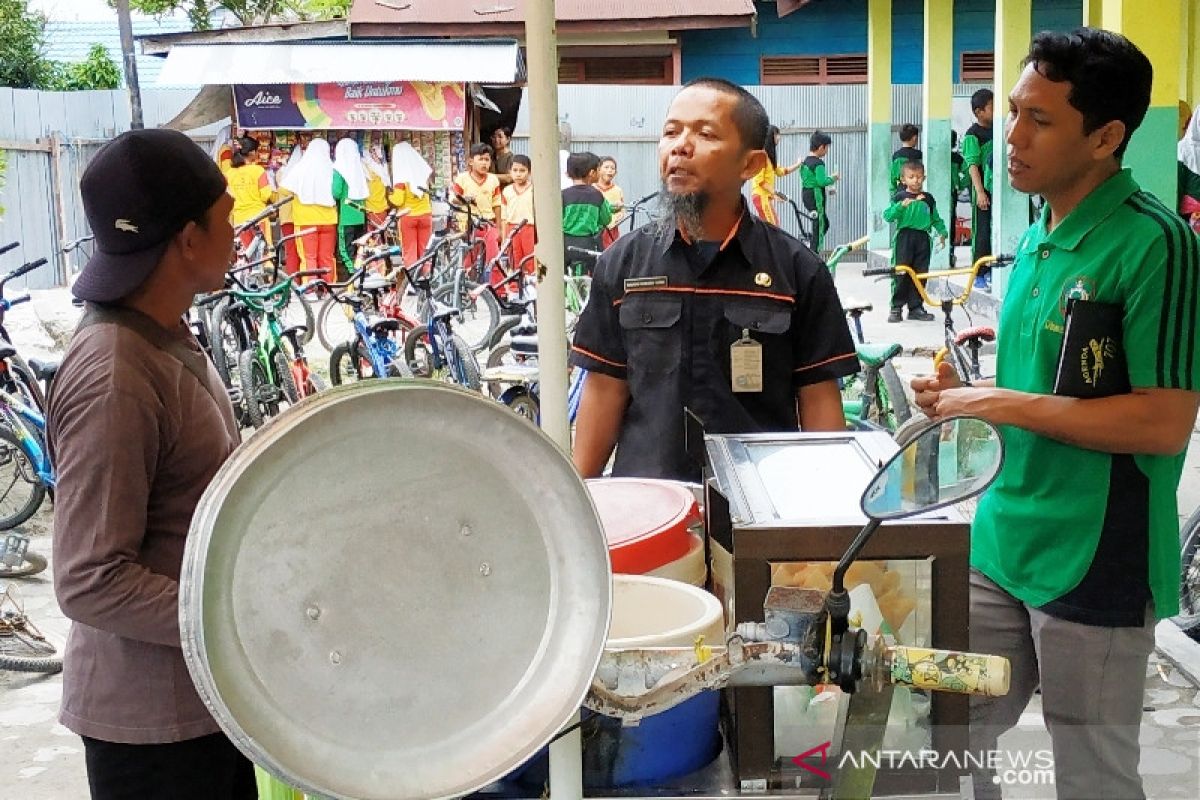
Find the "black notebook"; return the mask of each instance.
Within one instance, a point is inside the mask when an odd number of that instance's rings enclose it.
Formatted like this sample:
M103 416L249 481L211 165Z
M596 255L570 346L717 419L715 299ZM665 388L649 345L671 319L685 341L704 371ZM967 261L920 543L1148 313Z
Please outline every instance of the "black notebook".
M1053 394L1081 398L1095 398L1127 393L1131 390L1128 374L1128 367L1123 345L1123 305L1073 299L1068 302L1063 340L1055 377Z

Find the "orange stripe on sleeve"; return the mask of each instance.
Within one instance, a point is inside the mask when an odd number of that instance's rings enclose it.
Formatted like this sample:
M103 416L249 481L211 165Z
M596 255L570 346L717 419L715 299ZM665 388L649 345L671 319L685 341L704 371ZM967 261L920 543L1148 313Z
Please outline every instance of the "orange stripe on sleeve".
M576 345L572 345L572 350L611 366L623 369L626 368L626 364L613 361Z
M794 372L800 372L805 371L838 361L851 358L857 358L857 354L853 352L833 357L813 364L800 367L794 369Z

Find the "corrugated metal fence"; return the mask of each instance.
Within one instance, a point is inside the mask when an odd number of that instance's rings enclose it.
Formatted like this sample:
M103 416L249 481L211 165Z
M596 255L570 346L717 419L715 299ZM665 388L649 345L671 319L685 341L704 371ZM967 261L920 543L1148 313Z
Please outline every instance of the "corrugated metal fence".
M71 267L59 252L62 244L88 232L79 197L79 179L90 158L106 140L129 128L128 96L124 91L46 92L0 88L0 150L4 150L7 163L4 188L0 189L0 244L20 240L21 246L2 257L0 271L45 256L51 263L15 283L32 288L45 288L62 284ZM143 109L146 126L157 126L169 120L193 98L195 90L155 90L143 92ZM198 131L198 140L208 131Z
M855 239L867 232L867 199L865 190L867 170L867 93L865 85L842 86L754 86L746 87L764 104L773 121L783 132L778 154L783 163L792 163L807 154L809 137L816 128L828 132L834 141L826 165L846 177L829 203L830 231L826 241L835 243ZM614 156L619 164L618 182L630 202L658 190L657 140L670 102L680 87L588 86L560 86L559 95L560 124L571 134L570 150ZM893 88L893 119L897 123L921 120L921 85L898 85ZM527 152L528 104L523 102L514 144L516 150ZM798 173L777 180L777 190L799 201L800 181ZM785 203L778 208L781 226L793 234L799 233L795 217ZM979 86L956 85L954 97L967 97Z
M53 265L28 275L28 286L38 289L62 283L72 267L59 255L61 244L88 232L78 195L79 177L101 143L129 127L128 96L122 91L58 93L0 89L0 149L7 151L7 183L0 191L0 205L6 209L0 220L0 244L20 239L21 247L3 257L2 270L45 255ZM865 184L867 150L866 89L865 85L808 87L749 86L784 132L779 159L789 164L807 154L808 136L817 127L830 133L834 143L826 163L847 177L830 203L831 228L828 241L839 242L862 236L867 227ZM595 86L562 86L559 95L560 122L571 132L571 148L616 157L619 167L618 181L630 202L658 190L657 137L670 102L679 87ZM194 90L147 89L142 96L147 127L165 123L193 98ZM900 85L893 89L893 119L899 122L920 119L921 86ZM523 103L514 148L527 151L527 103ZM800 189L798 174L779 179L778 190L799 199ZM796 220L785 205L779 209L783 227L797 234ZM955 97L967 97L976 86L956 86ZM191 132L200 140L211 138L213 128Z

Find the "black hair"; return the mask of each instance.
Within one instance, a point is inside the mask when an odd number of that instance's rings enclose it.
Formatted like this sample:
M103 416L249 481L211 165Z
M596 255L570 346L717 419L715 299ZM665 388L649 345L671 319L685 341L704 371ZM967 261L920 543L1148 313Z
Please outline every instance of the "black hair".
M614 156L609 155L601 156L599 160L599 164L602 165L607 162L613 162L614 167L618 167L618 163Z
M984 88L978 90L971 95L971 106L972 112L977 112L983 110L988 104L993 102L994 94L992 90Z
M1153 76L1153 65L1139 48L1122 35L1094 28L1080 27L1069 33L1043 31L1035 36L1024 62L1050 81L1071 83L1067 101L1083 115L1083 133L1089 134L1115 119L1125 125L1124 139L1114 153L1117 160L1121 159L1133 134L1143 121L1149 106Z
M925 172L924 162L914 159L903 162L901 169L901 173L908 171L916 171Z
M240 150L235 149L231 157L231 166L235 168L243 166L247 163L247 156Z
M832 141L831 137L827 134L819 130L813 133L810 137L810 151L814 151L823 146L830 145Z
M758 99L744 88L724 79L715 77L701 77L688 82L680 90L694 87L709 88L733 96L736 100L732 115L732 120L739 136L744 152L753 149L757 149L757 144L765 141L769 127L769 119L764 107Z
M469 152L471 158L485 154L491 156L493 155L493 150L490 145L481 142L472 145Z
M567 175L572 179L577 180L585 180L591 171L598 169L600 162L599 157L590 152L578 152L569 154L567 161L566 168Z
M955 130L951 129L951 149L957 147L958 143L958 135Z
M513 165L519 164L525 167L531 171L532 165L530 157L523 154L514 154L512 161Z
M780 129L774 125L770 125L764 143L763 148L766 152L772 168L778 166L777 147L775 140L776 136L780 135Z
M917 125L910 123L906 123L899 128L898 135L901 142L906 142L910 141L919 135L919 128Z
M512 128L505 126L500 126L492 130L491 134L489 135L489 139L494 136L496 132L503 132L507 137L511 139L512 135Z

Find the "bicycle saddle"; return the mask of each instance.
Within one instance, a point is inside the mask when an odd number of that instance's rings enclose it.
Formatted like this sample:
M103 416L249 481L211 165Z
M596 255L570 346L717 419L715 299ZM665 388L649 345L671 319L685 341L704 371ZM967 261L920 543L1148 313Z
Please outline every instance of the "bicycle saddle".
M364 278L362 286L364 291L370 291L383 290L392 288L392 282L385 279L383 276L373 274Z
M903 346L897 343L889 344L880 344L867 343L857 345L856 350L859 359L868 366L876 368L880 367L889 360L903 352Z
M55 376L60 365L60 362L50 361L43 361L32 357L28 362L36 378L43 381L51 381Z
M398 319L379 317L373 317L368 320L368 327L374 332L379 332L398 331L400 327L400 323Z
M985 326L976 326L962 331L958 333L955 339L955 343L959 345L965 344L973 340L977 340L981 342L993 342L996 338L995 330L991 327Z
M17 351L11 345L4 344L0 346L0 360L8 359L16 355Z
M844 304L843 311L847 314L853 316L861 315L862 313L872 311L873 307L872 303L866 301L850 300Z
M283 329L280 334L285 337L292 337L290 336L302 337L308 329L306 325L298 324Z
M510 344L511 352L516 354L531 355L536 355L538 350L538 340L536 335L528 336L521 336L519 335L510 337Z

